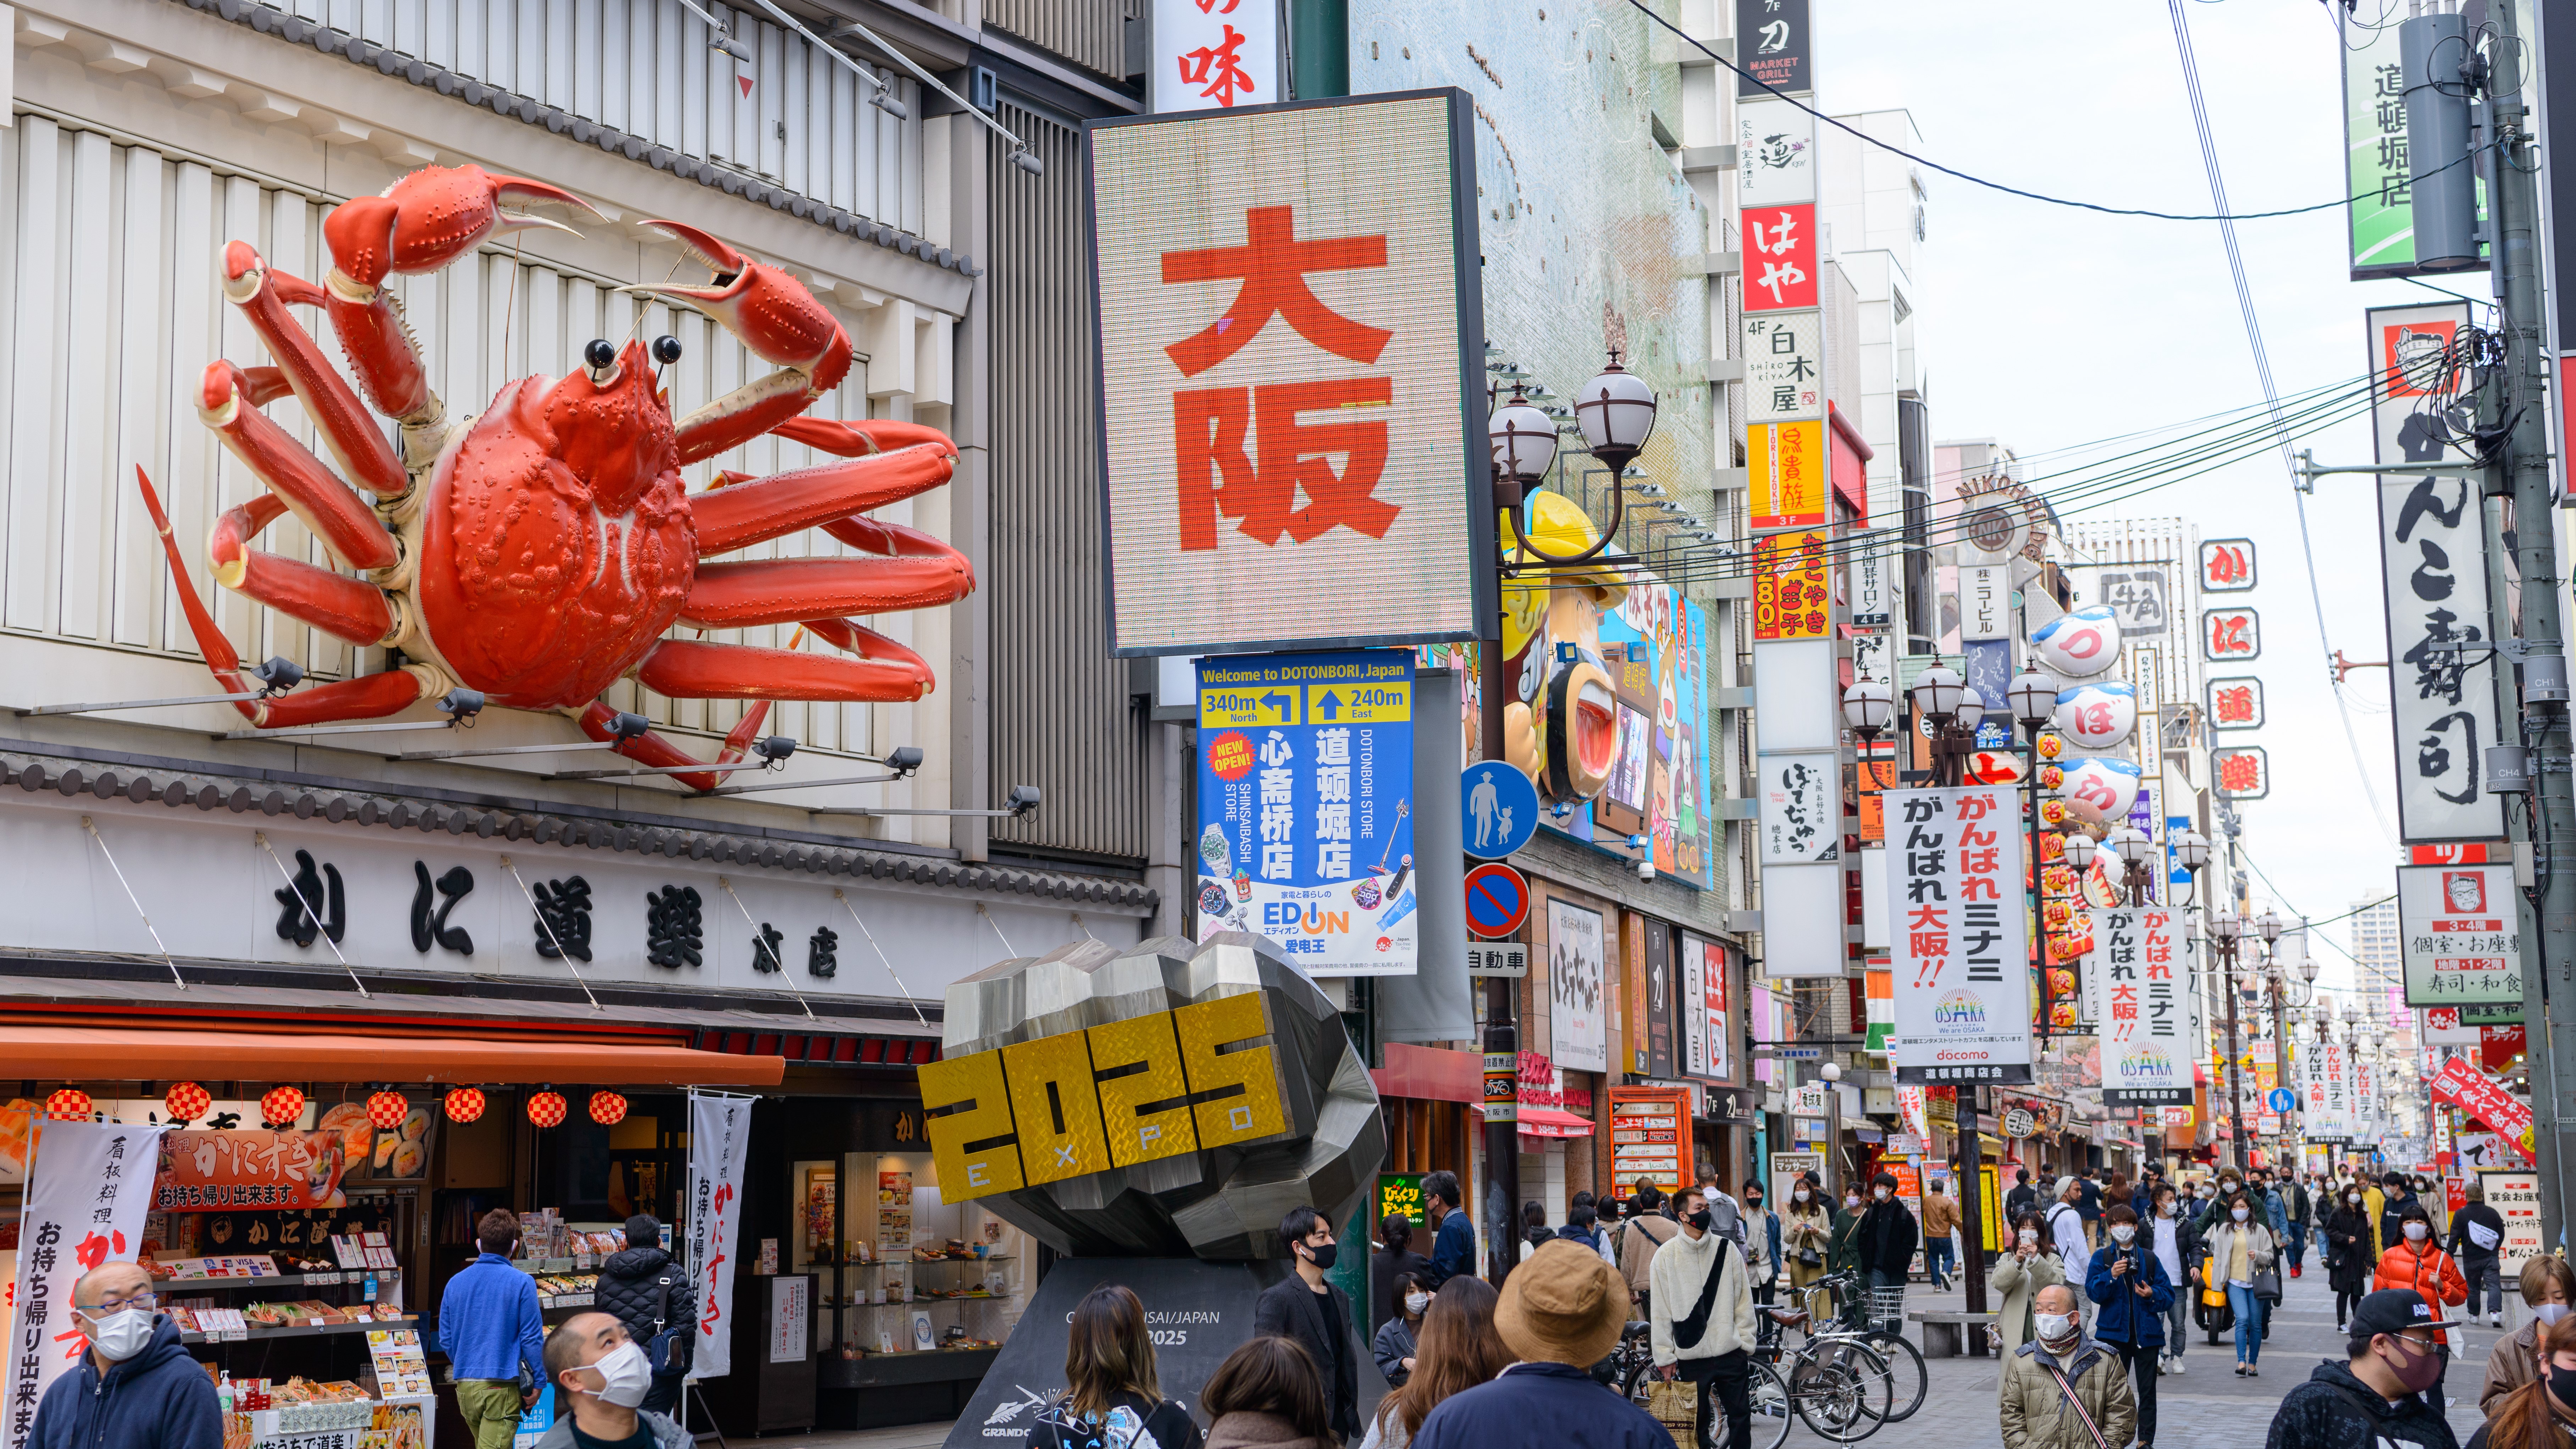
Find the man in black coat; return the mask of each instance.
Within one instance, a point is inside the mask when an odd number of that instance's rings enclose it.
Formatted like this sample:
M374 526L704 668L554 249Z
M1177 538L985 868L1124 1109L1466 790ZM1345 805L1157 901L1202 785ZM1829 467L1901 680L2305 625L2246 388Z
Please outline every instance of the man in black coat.
M2347 1362L2327 1360L2281 1401L2265 1441L2268 1449L2453 1449L2458 1444L2441 1408L2426 1401L2424 1389L2439 1395L2439 1330L2456 1326L2412 1290L2385 1290L2368 1295L2351 1316Z
M1872 1180L1872 1199L1862 1212L1856 1238L1860 1266L1865 1276L1866 1286L1902 1288L1908 1281L1910 1262L1919 1241L1919 1227L1911 1211L1895 1195L1897 1180L1892 1173L1881 1171Z
M2023 1213L2034 1208L2038 1201L2038 1193L2031 1183L2030 1169L2023 1167L2015 1170L2015 1186L2005 1194L2005 1219L2007 1223L2016 1222Z
M1262 1293L1255 1305L1254 1334L1288 1338L1302 1345L1321 1371L1332 1434L1345 1443L1357 1437L1357 1363L1361 1349L1353 1335L1351 1309L1343 1292L1324 1277L1337 1259L1336 1245L1329 1223L1312 1206L1299 1206L1287 1212L1278 1231L1294 1265L1294 1273Z
M621 1320L629 1337L655 1357L657 1370L662 1367L654 1341L665 1329L693 1322L693 1286L684 1265L661 1247L661 1225L651 1215L639 1214L626 1221L627 1248L606 1258L601 1266L595 1291L594 1307ZM641 1407L666 1415L677 1400L684 1374L657 1372L655 1384Z

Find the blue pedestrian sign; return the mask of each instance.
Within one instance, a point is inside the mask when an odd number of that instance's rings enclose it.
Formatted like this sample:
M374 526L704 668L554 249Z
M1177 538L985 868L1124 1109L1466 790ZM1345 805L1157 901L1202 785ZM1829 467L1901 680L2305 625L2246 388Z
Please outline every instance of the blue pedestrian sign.
M1507 763L1487 761L1468 765L1461 774L1462 840L1465 855L1480 859L1503 859L1526 847L1538 824L1540 805L1535 787L1521 771Z
M2297 1099L2295 1093L2289 1088L2276 1087L2269 1092L2266 1101L2271 1110L2276 1113L2284 1113L2294 1109Z

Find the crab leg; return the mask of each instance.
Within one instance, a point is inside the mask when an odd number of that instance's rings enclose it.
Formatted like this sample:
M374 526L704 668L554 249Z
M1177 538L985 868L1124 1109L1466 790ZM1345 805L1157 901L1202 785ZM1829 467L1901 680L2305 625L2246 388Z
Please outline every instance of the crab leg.
M901 702L919 699L928 689L923 672L905 663L819 655L796 650L684 640L667 640L656 647L639 668L635 677L649 689L674 698Z
M278 495L339 559L358 569L386 568L400 559L395 539L371 507L283 428L246 401L253 390L251 380L230 361L209 363L202 380L199 412L204 423L221 436L227 448Z
M862 614L929 607L955 602L973 589L972 572L965 559L940 545L945 556L916 556L885 559L807 558L702 565L678 616L682 622L704 628L753 626L804 621L825 614ZM927 536L859 520L845 520L826 528L838 538L843 528L856 527L923 540Z
M610 744L612 752L651 767L664 768L705 763L684 752L665 738L649 730L641 736L617 739L609 725L618 713L603 702L594 700L576 722L589 739ZM692 789L709 790L722 783L723 775L711 771L672 776Z
M877 419L844 421L797 416L773 428L773 434L838 456L851 457L873 454L921 444L933 444L953 454L955 445L945 432L924 424Z
M291 387L344 472L381 498L407 492L411 481L391 445L350 386L326 360L308 332L287 310L290 305L325 306L324 289L285 273L270 270L258 252L245 241L229 242L225 257L225 291L278 360L281 377Z
M383 592L365 581L268 552L247 548L248 541L286 509L283 503L269 494L221 514L210 538L209 550L218 584L284 612L354 645L383 643L393 632L394 616Z
M717 554L772 539L907 498L947 482L954 472L955 454L942 444L908 447L891 453L826 464L726 486L699 494L690 500L700 555Z
M418 700L423 692L421 680L408 670L399 670L321 685L272 699L235 701L235 708L255 726L266 728L395 714ZM256 686L240 672L240 658L199 595L176 543L163 505L143 468L136 468L138 485L163 547L180 604L201 653L216 681L228 693L250 693ZM254 515L280 507L274 499L262 499L233 512Z
M780 368L698 408L676 425L680 460L684 464L710 457L770 431L801 413L818 397L838 385L849 369L854 349L843 327L802 285L781 271L756 262L710 234L681 222L651 220L640 223L667 233L716 273L713 283L701 286L658 284L630 285L619 290L682 302L707 315L738 337L754 355Z

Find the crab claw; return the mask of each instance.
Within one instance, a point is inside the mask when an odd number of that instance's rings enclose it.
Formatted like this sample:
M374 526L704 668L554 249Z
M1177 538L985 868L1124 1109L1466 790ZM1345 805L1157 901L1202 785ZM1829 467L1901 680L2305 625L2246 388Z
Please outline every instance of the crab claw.
M710 457L791 419L845 378L854 352L845 329L803 285L781 270L757 262L700 228L665 219L641 222L673 238L716 274L706 285L637 284L618 290L686 304L717 321L757 356L782 369L711 402L681 421L678 428L682 462Z
M324 222L324 234L334 258L333 284L370 293L388 275L429 273L457 261L492 236L516 230L544 227L579 235L573 228L555 220L502 210L503 201L527 200L573 207L604 221L583 199L549 184L513 176L490 174L471 164L457 168L425 167L402 178L380 196L356 198L337 207Z

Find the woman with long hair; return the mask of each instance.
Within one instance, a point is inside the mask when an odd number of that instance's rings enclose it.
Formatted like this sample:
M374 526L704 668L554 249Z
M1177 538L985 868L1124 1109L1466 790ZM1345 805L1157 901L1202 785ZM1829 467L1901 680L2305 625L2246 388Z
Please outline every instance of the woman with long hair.
M1275 1336L1258 1336L1238 1347L1216 1368L1201 1391L1201 1407L1212 1419L1206 1443L1209 1449L1336 1449L1321 1375L1312 1356L1297 1341Z
M2372 1250L2372 1227L2365 1207L2366 1195L2357 1181L2343 1185L2334 1191L2334 1205L2324 1220L2325 1260L2335 1297L2338 1333L2346 1333L2351 1313L2368 1291L2376 1268L2376 1256Z
M1431 1299L1418 1333L1414 1369L1404 1385L1390 1392L1382 1401L1362 1440L1361 1449L1404 1449L1432 1409L1451 1396L1492 1380L1515 1359L1493 1325L1497 1291L1479 1278L1459 1277L1447 1281Z
M2214 1227L2206 1235L2215 1281L2223 1284L2235 1322L2236 1376L2259 1377L2259 1353L2264 1336L2268 1303L2255 1295L2255 1276L2272 1270L2277 1262L2278 1244L2254 1199L2241 1189L2221 1201L2220 1215L2213 1215Z
M2487 1421L2471 1438L2466 1449L2567 1449L2576 1443L2576 1315L2544 1326L2535 1345L2534 1378L2494 1402Z
M1159 1394L1155 1354L1140 1299L1124 1285L1104 1285L1087 1294L1072 1313L1068 1327L1065 1393L1041 1409L1026 1440L1028 1449L1201 1449L1203 1436L1186 1410Z

